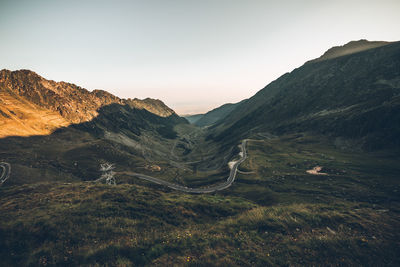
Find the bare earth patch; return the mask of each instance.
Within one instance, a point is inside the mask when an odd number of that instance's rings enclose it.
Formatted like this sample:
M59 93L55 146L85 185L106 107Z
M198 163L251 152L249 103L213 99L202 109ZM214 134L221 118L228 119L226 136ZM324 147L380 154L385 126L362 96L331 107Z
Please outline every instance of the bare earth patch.
M322 168L321 166L317 166L313 168L313 169L305 171L307 172L307 173L315 175L327 175L327 173L323 173L321 172Z

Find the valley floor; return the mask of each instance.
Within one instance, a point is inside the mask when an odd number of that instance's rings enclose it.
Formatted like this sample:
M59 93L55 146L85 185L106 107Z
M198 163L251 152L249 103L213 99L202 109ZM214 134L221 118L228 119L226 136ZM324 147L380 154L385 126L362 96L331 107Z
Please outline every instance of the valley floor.
M326 144L325 140L305 135L295 135L248 142L248 159L241 164L236 180L230 188L213 194L199 195L178 192L159 185L133 178L121 177L118 185L114 186L78 181L71 178L71 182L58 181L40 181L29 184L4 184L0 189L0 255L3 266L31 265L36 266L64 266L79 265L96 266L167 265L219 266L399 266L400 241L400 191L398 158L384 153L376 154L342 151ZM305 172L319 165L326 175L315 175Z

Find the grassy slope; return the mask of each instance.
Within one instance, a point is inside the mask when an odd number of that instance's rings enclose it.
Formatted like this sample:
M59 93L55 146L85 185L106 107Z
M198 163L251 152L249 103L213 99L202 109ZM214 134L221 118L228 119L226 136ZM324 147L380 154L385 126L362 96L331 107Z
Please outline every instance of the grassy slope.
M374 265L398 266L400 215L398 176L400 172L396 159L384 154L367 155L340 151L324 144L324 140L299 135L259 142L251 141L249 145L249 159L241 166L241 170L256 172L248 174L239 174L237 180L230 189L213 195L189 195L164 189L158 186L134 180L117 186L94 185L90 183L44 183L0 188L0 255L3 265L69 265L74 264L123 266L149 264L163 266L170 264L203 266L216 265L261 265L313 266ZM304 171L320 164L329 175L322 176L310 175Z

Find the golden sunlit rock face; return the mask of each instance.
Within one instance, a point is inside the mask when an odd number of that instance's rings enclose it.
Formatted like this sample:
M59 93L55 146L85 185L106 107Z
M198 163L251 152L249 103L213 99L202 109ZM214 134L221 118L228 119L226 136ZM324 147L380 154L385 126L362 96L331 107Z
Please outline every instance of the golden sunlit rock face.
M24 136L49 134L59 127L67 126L73 123L80 123L88 121L92 119L98 115L97 110L101 107L115 103L123 105L128 105L133 108L143 109L162 117L167 117L176 113L173 110L166 106L162 101L148 98L143 100L137 99L121 99L103 90L95 90L91 92L85 89L70 83L47 80L33 72L28 70L11 71L3 69L0 73L0 137L13 136Z
M67 126L71 123L56 112L46 109L34 104L30 103L19 96L11 93L10 91L0 90L0 138L8 136L24 136L49 134L57 128L63 126Z

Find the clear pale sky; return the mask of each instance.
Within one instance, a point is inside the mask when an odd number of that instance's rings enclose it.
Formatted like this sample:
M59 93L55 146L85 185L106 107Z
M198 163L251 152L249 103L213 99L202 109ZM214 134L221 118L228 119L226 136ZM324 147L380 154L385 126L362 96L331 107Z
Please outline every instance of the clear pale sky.
M330 47L361 39L395 41L400 40L400 0L394 0L300 0L259 1L255 0L194 0L90 1L0 0L0 69L30 69L48 79L71 82L91 90L103 89L125 98L142 98L149 97L161 99L180 114L204 112L227 102L236 102L251 96L273 80L301 65L306 61L319 56Z

